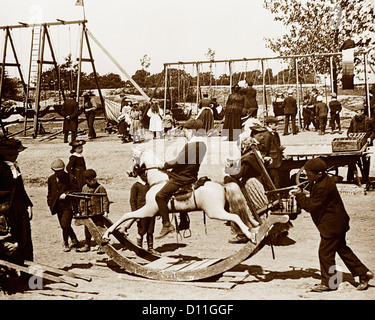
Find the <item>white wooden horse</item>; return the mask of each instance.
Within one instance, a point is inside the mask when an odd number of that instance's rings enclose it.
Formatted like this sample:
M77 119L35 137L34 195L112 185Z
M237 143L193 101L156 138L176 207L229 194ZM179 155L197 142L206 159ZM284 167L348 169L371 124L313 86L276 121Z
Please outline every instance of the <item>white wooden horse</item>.
M250 230L237 214L228 213L224 208L226 200L226 192L224 186L219 183L211 181L207 181L204 185L195 190L195 194L183 201L175 200L174 205L176 212L185 211L194 211L201 210L205 212L209 218L227 221L231 221L237 224L243 233L249 240L255 243L255 230ZM135 211L126 213L119 219L107 230L103 236L104 240L109 240L109 235L124 222L128 221L128 225L135 219L154 216L158 211L158 206L155 200L155 196L168 180L168 175L164 172L158 169L158 166L164 163L158 156L149 150L142 150L133 148L133 159L136 165L140 166L144 165L147 171L147 179L150 186L151 186L146 195L146 202L143 207ZM169 202L169 208L171 213L171 205Z

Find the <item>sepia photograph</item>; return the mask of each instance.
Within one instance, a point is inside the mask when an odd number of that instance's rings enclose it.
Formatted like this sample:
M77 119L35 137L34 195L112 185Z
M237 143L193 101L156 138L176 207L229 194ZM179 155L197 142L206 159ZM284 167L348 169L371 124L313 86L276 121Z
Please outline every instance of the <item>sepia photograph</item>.
M123 301L138 317L239 316L250 307L248 301L375 300L375 146L375 5L373 0L107 0L0 0L0 301L84 301Z

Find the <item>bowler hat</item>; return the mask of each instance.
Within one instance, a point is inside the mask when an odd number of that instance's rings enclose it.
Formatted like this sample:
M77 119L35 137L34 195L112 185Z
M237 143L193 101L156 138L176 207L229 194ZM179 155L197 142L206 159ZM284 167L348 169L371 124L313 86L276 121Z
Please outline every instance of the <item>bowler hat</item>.
M320 158L314 158L309 160L308 160L304 166L305 170L311 171L315 173L317 173L324 172L327 168L325 161Z

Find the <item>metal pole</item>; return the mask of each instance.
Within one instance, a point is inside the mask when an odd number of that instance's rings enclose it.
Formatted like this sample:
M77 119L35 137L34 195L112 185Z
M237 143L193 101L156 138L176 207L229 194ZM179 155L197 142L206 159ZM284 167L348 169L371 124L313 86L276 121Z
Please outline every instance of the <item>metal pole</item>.
M297 106L299 122L300 123L300 127L302 127L302 122L300 108L300 101L299 86L299 82L298 65L298 58L295 58L295 62L296 76L296 94Z
M199 73L199 65L200 64L196 63L197 75L197 83L196 98L196 102L198 108L199 100L199 94L200 88Z
M164 116L165 114L167 102L167 83L168 79L167 76L168 78L167 71L168 73L168 68L166 64L164 64L164 77L165 81L164 86Z
M367 58L368 52L367 52L365 53L364 54L364 72L365 82L366 98L366 102L368 110L368 116L371 117L370 99L369 94L369 86L368 82L367 67L367 62L368 56Z
M330 81L331 93L335 92L334 91L333 76L333 56L331 56L329 57L330 67Z
M229 60L229 71L230 87L230 91L228 92L232 93L233 80L232 69L232 62L233 61Z
M263 86L262 91L263 89L263 106L264 104L263 111L263 120L265 123L265 119L268 115L268 110L267 101L266 92L265 75L264 61L265 60L261 59L262 77Z

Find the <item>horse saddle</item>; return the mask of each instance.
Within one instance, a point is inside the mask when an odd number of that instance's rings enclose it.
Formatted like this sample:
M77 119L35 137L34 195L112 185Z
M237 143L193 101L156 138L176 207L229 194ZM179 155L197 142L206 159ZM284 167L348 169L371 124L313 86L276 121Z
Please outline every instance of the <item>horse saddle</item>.
M193 192L199 188L200 187L204 185L207 181L211 181L211 179L206 176L199 178L197 181L191 184L189 184L180 188L173 194L172 198L177 201L183 201L189 198L190 198L192 192Z

